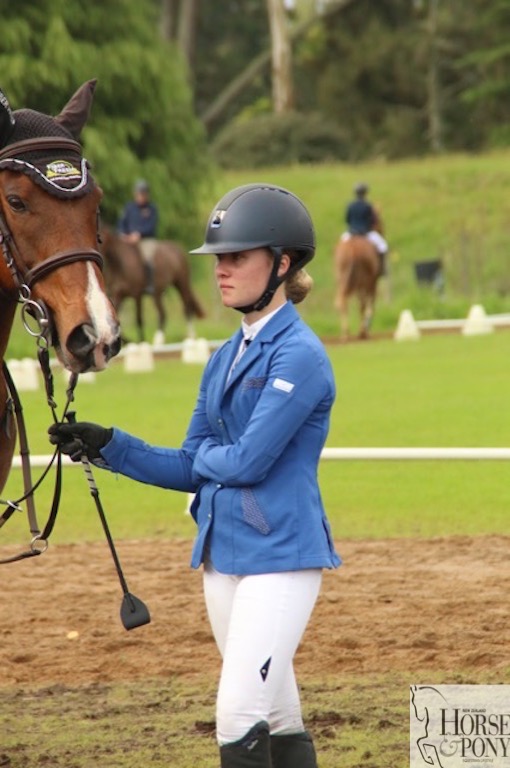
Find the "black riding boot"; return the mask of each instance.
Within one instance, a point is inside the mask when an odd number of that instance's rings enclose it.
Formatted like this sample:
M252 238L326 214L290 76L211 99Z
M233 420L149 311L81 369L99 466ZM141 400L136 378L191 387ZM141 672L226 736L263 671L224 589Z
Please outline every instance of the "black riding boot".
M270 741L272 761L273 768L317 768L316 754L312 738L308 732L300 732L302 733L278 735L271 736Z
M144 262L145 284L145 293L151 295L155 294L155 272L154 267L151 262L146 261Z
M389 255L389 251L382 252L378 251L379 263L379 272L378 277L384 277L388 276L389 272L389 261L388 263Z
M220 747L221 768L272 768L269 729L267 722L261 721L251 728L245 736L237 742L230 743Z

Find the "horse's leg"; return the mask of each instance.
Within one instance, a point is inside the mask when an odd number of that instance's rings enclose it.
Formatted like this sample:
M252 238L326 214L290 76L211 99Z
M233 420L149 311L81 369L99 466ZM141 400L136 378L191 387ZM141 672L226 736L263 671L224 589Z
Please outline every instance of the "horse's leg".
M162 291L157 291L154 295L154 302L157 310L158 316L158 330L164 337L164 332L166 327L167 315L164 305L163 299L164 295Z
M138 338L139 344L145 340L144 330L143 311L142 303L143 298L140 294L139 296L135 297L135 306L136 324L138 332Z
M348 300L347 292L339 291L337 299L337 304L340 315L341 341L347 341L349 337L349 323Z
M363 291L360 295L360 302L361 324L360 333L359 335L361 339L367 339L369 336L373 317L374 303L374 297L367 292Z

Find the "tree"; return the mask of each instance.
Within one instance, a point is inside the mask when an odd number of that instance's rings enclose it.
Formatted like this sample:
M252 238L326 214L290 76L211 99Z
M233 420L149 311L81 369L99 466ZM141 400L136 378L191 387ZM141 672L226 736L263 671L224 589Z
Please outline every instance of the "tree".
M510 47L508 40L507 29L510 22L510 0L479 0L475 27L471 28L471 33L463 49L464 55L459 59L458 66L463 77L461 97L462 103L470 107L472 124L476 127L478 143L483 144L507 146L510 139Z
M199 0L161 0L160 22L159 26L162 37L166 42L175 42L181 51L190 73L193 69L197 19L198 15Z
M290 111L294 105L294 94L292 64L292 50L287 25L287 20L282 0L267 0L269 24L271 38L272 60L272 81L273 109L275 113L280 114Z
M263 81L264 72L268 69L272 56L272 47L267 43L246 65L241 71L237 71L215 98L208 102L201 114L205 127L209 130L234 111L236 102L238 106L237 111L241 110L242 102L241 97L246 98L246 94L250 92L250 88L255 88L254 84ZM358 0L332 0L321 15L313 14L295 24L288 34L289 45L294 44L309 31L329 17Z
M124 201L131 196L132 182L138 177L147 177L161 211L161 236L169 236L186 241L197 236L199 194L208 170L203 129L194 115L186 68L175 46L162 41L158 32L158 14L156 6L141 4L136 0L102 0L102 4L84 4L79 0L41 0L37 3L17 4L1 0L2 32L0 43L0 65L2 69L2 86L14 108L27 106L55 115L76 87L93 76L98 82L91 118L83 133L86 156L92 161L94 173L104 190L103 212L108 221L115 222Z

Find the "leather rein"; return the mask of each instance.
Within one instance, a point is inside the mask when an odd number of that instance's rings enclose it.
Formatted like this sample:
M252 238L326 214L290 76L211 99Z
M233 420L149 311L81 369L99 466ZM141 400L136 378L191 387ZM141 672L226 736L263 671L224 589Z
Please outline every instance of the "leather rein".
M15 300L21 305L21 315L24 327L37 341L38 358L44 380L48 404L52 412L55 423L59 421L57 415L49 353L52 335L51 315L43 300L32 298L32 289L36 283L57 269L76 262L92 261L102 270L103 259L99 251L93 249L81 250L68 250L55 253L31 268L26 266L0 208L0 245L3 259L9 271L17 293ZM37 482L32 483L29 445L21 401L5 361L1 366L8 390L7 412L14 413L18 432L24 491L22 496L15 500L0 500L6 508L0 518L0 529L17 510L21 511L20 504L26 502L28 522L32 539L27 550L11 557L0 559L0 565L39 555L46 551L49 537L53 529L60 501L62 482L62 460L58 447ZM71 140L50 137L17 142L0 151L0 159L11 158L24 151L46 149L72 149L81 153L80 143ZM54 495L48 519L42 531L37 521L34 494L56 460ZM78 380L78 374L71 374L66 394L67 398L61 421L65 419L69 407L74 398L74 390Z

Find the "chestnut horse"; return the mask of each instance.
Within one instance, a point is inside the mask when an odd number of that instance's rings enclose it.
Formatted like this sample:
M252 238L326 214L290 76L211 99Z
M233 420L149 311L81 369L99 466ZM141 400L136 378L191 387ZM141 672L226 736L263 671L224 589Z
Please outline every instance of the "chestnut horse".
M38 343L53 346L59 359L68 370L74 373L103 369L120 348L119 324L113 305L107 296L101 271L102 258L97 249L97 215L102 193L91 176L78 139L89 114L96 81L89 81L78 89L57 117L52 117L30 109L12 111L4 94L0 92L0 271L0 356L3 363L17 306L21 305L22 317L27 327L30 315L38 328ZM16 433L8 389L4 376L0 373L0 490L4 487L11 465Z
M381 275L381 264L379 255L374 244L365 235L352 235L347 239L337 241L334 253L334 265L337 288L335 303L336 309L340 312L341 334L343 340L347 340L349 336L349 298L354 295L358 297L361 321L359 333L359 338L364 339L368 338L372 321L376 296L378 279ZM382 233L382 223L378 215L375 229Z
M136 308L136 321L139 342L144 340L144 327L142 303L146 288L146 272L141 250L138 245L126 241L110 227L102 226L100 233L101 249L104 259L106 289L118 313L125 299L133 298ZM168 240L158 240L155 245L152 261L154 272L154 288L152 296L158 314L158 332L162 336L166 327L167 315L164 304L164 297L168 288L172 286L179 292L185 317L188 322L188 335L192 335L191 324L194 317L203 318L205 314L191 287L190 272L186 252L179 244Z

